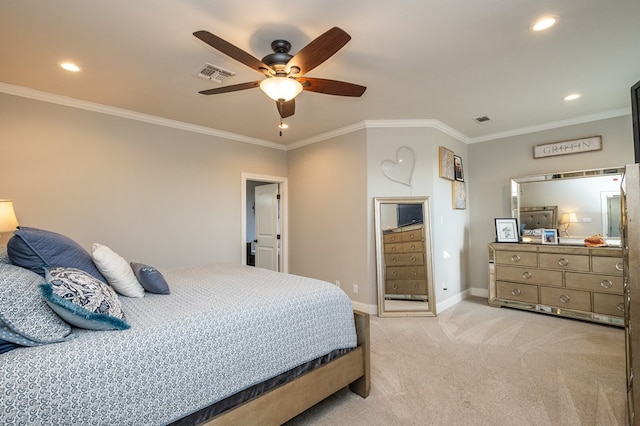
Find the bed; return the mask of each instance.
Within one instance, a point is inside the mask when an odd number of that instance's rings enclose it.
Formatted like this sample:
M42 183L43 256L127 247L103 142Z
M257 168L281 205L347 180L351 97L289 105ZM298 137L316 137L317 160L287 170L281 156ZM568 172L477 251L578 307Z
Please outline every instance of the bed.
M367 314L353 311L351 301L341 289L323 281L233 264L214 264L158 271L170 289L169 295L145 292L144 297L118 297L127 327L120 330L90 330L71 326L71 332L61 342L16 348L0 355L0 424L134 424L139 425L190 424L281 424L346 386L364 398L370 389L369 360L369 319ZM8 296L0 291L0 319L9 322L8 315L1 310ZM25 267L0 264L0 272ZM0 275L0 286L6 287L12 282Z

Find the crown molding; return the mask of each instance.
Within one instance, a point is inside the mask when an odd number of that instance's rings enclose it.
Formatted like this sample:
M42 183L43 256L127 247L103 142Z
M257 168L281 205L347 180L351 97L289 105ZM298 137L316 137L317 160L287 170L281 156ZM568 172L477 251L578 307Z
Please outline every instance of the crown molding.
M21 86L0 82L0 92L8 94L55 104L106 114L128 119L176 129L218 137L225 139L238 141L275 149L286 150L286 146L264 140L240 135L203 126L196 125L180 121L167 119L151 115L82 100L70 97L55 94Z
M606 119L629 115L631 114L631 107L613 110L596 114L588 115L565 120L551 122L536 126L527 127L471 138L467 143L477 143L489 141L526 134L548 130L591 122Z

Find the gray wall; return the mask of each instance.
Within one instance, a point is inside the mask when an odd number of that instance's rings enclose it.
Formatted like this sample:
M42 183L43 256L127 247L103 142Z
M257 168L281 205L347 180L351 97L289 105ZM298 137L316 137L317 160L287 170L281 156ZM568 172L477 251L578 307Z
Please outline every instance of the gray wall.
M495 239L494 217L510 217L509 192L509 181L513 177L596 168L622 166L633 162L633 144L631 116L623 116L523 135L469 145L468 151L470 159L468 170L470 171L469 187L471 210L469 272L471 279L471 287L486 291L488 284L487 244ZM536 159L533 158L533 146L541 144L582 138L597 135L602 135L603 150Z
M89 250L93 242L105 244L127 259L148 263L161 268L211 262L240 262L244 247L241 241L241 174L245 172L266 175L287 176L286 152L117 117L4 94L0 94L0 138L4 160L0 172L0 198L12 198L20 225L47 229L67 235Z

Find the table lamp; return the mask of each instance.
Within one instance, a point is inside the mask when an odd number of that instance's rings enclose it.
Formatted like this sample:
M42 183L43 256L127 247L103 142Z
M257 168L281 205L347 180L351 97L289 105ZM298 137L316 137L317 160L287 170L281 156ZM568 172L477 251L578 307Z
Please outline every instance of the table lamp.
M578 223L578 220L576 216L576 213L564 213L560 221L561 224L565 224L565 226L563 230L562 231L566 234L564 235L569 236L568 231L569 228L571 223Z
M18 225L18 222L14 210L12 200L0 199L0 235L4 233L14 231Z

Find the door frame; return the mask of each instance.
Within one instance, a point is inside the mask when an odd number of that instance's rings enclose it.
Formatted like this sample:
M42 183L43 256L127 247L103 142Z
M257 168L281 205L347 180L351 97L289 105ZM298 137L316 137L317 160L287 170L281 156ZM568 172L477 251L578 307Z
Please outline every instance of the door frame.
M255 174L241 172L241 179L241 261L244 266L247 262L246 253L246 207L247 194L246 191L247 181L255 181L269 183L277 183L281 186L279 187L280 199L280 229L281 233L280 244L279 268L281 272L288 273L288 181L286 177Z

